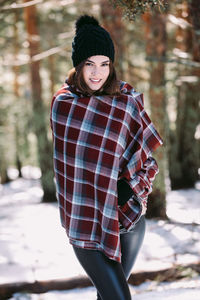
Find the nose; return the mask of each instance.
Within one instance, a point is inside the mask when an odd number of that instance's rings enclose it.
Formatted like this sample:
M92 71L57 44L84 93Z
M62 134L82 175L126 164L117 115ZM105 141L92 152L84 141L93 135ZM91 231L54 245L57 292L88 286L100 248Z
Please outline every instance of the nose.
M95 75L98 75L100 72L99 68L95 66L94 66L91 73L92 73L93 77Z

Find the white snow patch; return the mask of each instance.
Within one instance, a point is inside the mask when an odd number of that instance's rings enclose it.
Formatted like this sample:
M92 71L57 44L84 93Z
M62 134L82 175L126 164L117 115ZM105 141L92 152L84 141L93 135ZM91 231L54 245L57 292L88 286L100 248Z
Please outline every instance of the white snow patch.
M58 208L56 203L53 204L41 203L43 193L38 179L33 179L33 177L38 178L39 174L33 170L27 169L26 177L31 179L21 178L4 185L0 185L0 267L1 271L0 276L0 284L25 281L30 282L37 280L59 279L76 277L78 275L85 275L85 272L78 262L64 230L61 226ZM167 213L172 222L151 220L147 220L147 228L144 241L133 270L135 272L142 270L157 270L170 267L178 263L182 264L196 262L199 260L200 246L200 232L198 224L200 224L200 208L199 204L200 196L200 189L196 189L173 191L168 192L167 197ZM199 300L200 290L199 277L195 284L192 280L188 281L181 281L182 286L178 285L178 282L165 284L147 283L138 287L130 287L134 300L153 299L168 299L172 300L182 298L181 300ZM16 294L13 299L28 300L74 299L79 300L85 299L89 300L95 298L96 293L94 288L78 289L71 291L58 292L54 291L45 294L37 295Z

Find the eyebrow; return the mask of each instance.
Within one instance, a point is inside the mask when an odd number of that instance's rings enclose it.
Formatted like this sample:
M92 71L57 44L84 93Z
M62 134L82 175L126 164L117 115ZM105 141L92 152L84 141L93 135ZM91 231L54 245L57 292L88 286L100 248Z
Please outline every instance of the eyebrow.
M101 64L104 63L111 62L108 60L101 62ZM88 59L86 61L90 62L95 64L95 62Z

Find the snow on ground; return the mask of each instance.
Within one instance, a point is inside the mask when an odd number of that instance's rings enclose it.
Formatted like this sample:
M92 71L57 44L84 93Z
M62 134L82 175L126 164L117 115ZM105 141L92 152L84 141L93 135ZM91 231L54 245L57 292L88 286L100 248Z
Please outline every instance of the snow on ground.
M42 192L38 178L40 175L37 169L24 168L24 178L15 180L5 185L0 185L0 284L15 282L32 282L36 280L42 280L57 279L61 278L70 279L78 275L85 275L84 271L78 262L69 243L65 233L60 224L59 213L56 203L50 204L41 203ZM167 192L167 213L171 220L171 222L151 220L147 220L147 229L144 242L133 271L156 270L169 267L177 263L181 264L195 262L199 260L200 247L200 208L199 204L200 196L200 188L198 184L194 189ZM181 287L177 285L181 282L166 284L161 284L155 289L152 288L155 283L149 283L147 285L131 288L134 299L168 299L173 300L182 297L182 300L197 300L196 294L200 295L200 279L198 278L182 283ZM41 295L28 295L18 294L12 299L24 300L79 299L95 299L95 288L82 289L64 292L51 292Z

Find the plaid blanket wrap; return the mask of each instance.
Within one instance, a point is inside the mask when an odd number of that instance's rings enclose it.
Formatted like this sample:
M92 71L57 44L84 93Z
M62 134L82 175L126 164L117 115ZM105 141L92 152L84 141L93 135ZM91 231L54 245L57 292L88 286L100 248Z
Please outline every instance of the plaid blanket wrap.
M130 230L139 219L142 212L141 201L146 199L152 188L152 183L158 171L157 163L151 156L152 151L162 144L162 140L144 109L143 102L143 95L137 92L125 82L121 82L121 96L93 96L89 97L72 92L66 82L54 96L52 101L50 118L53 135L54 167L57 195L62 225L65 229L71 244L83 248L101 250L108 258L121 262L121 253L119 233L119 221L126 230ZM127 179L136 196L132 198L123 206L118 206L117 191L117 180L123 177ZM139 201L140 207L136 209L135 201Z

